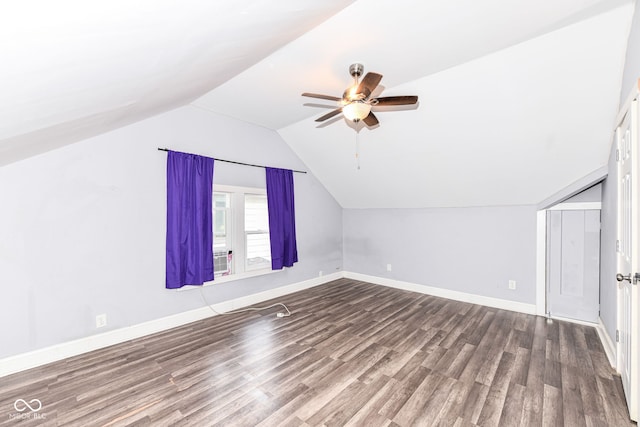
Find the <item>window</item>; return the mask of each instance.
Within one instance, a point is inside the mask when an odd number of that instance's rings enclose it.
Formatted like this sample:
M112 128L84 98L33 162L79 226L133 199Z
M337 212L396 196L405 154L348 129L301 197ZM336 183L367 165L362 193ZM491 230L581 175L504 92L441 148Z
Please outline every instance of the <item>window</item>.
M246 260L245 271L249 271L271 267L271 253L269 233L267 198L265 194L245 194L244 212L245 222L244 230L245 234Z
M214 185L213 209L214 239L213 245L214 257L214 274L217 279L225 276L244 277L250 275L260 274L271 271L271 253L269 235L267 197L264 189Z
M231 223L231 193L218 192L214 192L213 203L213 225L214 237L213 241L214 263L214 277L231 274L232 256L233 256L232 247L232 239L233 237Z

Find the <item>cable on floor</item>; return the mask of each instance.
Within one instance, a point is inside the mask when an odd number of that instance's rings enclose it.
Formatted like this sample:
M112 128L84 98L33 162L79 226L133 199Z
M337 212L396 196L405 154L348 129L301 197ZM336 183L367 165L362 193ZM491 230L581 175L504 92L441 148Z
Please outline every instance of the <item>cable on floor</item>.
M251 307L243 309L235 310L222 313L215 310L208 302L204 294L202 287L200 287L200 292L202 299L209 309L216 315L225 315L234 314L251 311L259 311L267 309L278 306L282 306L286 311L286 313L280 312L276 313L276 317L287 317L291 316L291 312L285 304L281 303L276 303L268 306L262 307Z

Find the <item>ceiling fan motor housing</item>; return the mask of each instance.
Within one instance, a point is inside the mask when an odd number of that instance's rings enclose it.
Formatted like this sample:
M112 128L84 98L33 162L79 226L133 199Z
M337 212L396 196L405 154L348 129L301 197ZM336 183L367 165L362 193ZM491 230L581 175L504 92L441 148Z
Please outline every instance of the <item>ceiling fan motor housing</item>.
M355 78L356 78L360 77L363 73L364 67L361 63L355 63L350 65L349 70L351 76Z

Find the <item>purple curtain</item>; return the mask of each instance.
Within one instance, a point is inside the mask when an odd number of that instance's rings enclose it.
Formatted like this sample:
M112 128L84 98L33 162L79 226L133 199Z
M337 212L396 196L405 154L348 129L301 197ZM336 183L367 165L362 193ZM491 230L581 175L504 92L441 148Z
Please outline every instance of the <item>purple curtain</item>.
M293 172L289 170L272 168L266 167L266 181L268 208L270 241L271 245L272 267L273 270L278 270L284 267L291 267L294 263L298 261L296 239L295 225L294 192Z
M199 285L214 279L213 254L212 203L212 188L214 159L191 154L169 151L167 162L167 223L166 246L166 288L173 289L188 285Z

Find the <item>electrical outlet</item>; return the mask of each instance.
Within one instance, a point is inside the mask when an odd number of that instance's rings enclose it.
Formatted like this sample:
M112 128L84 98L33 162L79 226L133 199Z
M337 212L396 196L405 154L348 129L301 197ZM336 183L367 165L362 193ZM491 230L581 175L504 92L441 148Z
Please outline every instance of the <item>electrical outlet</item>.
M391 264L387 264L386 268L388 272L389 271L392 271L392 266Z
M508 283L508 288L511 290L515 290L516 288L516 281L514 280L509 280Z
M323 275L323 271L321 271L323 270L319 271L319 277L322 277Z
M96 316L96 328L101 328L106 326L107 324L107 315L105 314L100 314Z

